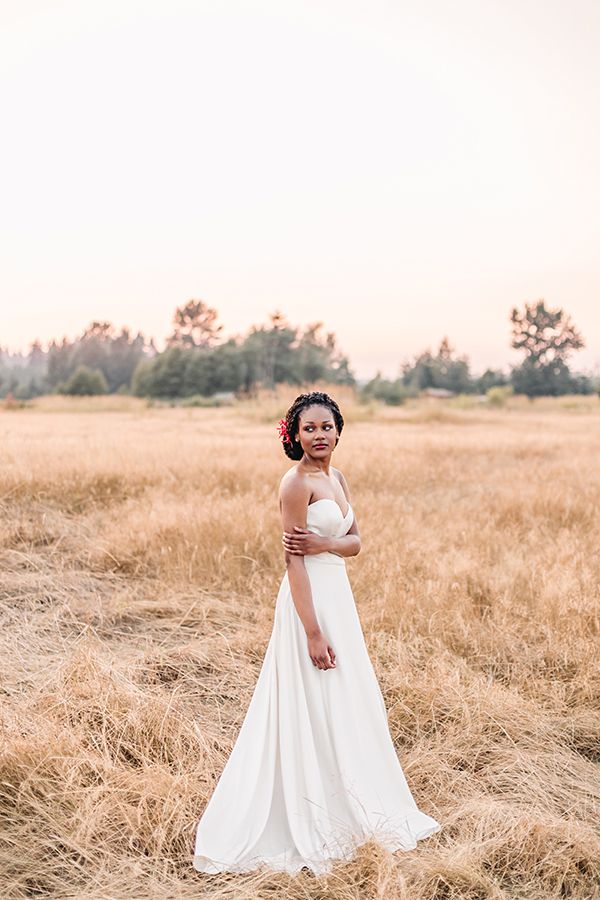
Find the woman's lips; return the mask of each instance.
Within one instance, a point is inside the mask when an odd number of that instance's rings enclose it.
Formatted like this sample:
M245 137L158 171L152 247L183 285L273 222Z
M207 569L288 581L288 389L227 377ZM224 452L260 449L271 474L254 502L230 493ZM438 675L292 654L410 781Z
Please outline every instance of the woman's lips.
M315 444L314 449L326 449L327 445L326 444L322 444L320 445L316 445Z

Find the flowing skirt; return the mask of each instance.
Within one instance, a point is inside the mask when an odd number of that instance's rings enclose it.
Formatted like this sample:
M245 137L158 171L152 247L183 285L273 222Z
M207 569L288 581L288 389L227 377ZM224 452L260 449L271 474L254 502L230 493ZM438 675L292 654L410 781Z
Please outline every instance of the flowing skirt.
M326 552L305 557L317 619L336 656L336 667L319 671L309 657L305 630L294 606L286 570L277 595L273 628L254 692L234 746L197 827L193 866L200 872L247 872L263 866L293 873L306 866L316 874L330 871L333 859L351 858L359 845L372 838L390 850L408 850L440 828L438 822L418 809L403 773L390 735L384 699L368 653L343 557Z

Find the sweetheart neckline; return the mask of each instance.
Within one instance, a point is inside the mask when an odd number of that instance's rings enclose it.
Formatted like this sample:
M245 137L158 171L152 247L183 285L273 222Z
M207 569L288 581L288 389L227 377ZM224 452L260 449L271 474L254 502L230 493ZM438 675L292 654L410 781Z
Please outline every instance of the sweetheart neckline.
M340 506L334 499L330 498L321 498L318 500L308 504L308 507L313 506L321 502L326 501L334 503L338 508L344 520L347 517L351 509L351 505L348 501L348 509L346 513L347 514L343 514Z

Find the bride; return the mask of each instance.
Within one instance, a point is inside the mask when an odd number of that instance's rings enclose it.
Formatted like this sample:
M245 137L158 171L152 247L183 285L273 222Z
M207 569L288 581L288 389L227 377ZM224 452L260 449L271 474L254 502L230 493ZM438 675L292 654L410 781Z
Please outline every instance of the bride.
M262 867L294 873L305 867L317 874L330 871L333 859L351 859L359 845L372 838L390 850L415 848L417 841L439 830L437 821L419 810L406 781L390 735L384 699L368 653L346 568L346 558L357 555L362 545L344 474L330 464L345 422L338 405L327 393L315 391L298 396L279 425L279 434L287 457L298 462L281 479L279 495L286 568L276 599L273 628L253 694L236 741L197 827L193 865L199 872L246 872Z

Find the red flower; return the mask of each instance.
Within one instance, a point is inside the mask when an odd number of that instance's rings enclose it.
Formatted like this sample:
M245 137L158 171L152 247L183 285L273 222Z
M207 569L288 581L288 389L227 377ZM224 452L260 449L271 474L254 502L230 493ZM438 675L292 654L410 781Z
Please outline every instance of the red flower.
M278 423L279 435L283 443L287 443L291 444L293 443L288 431L286 422L285 418L281 418Z

